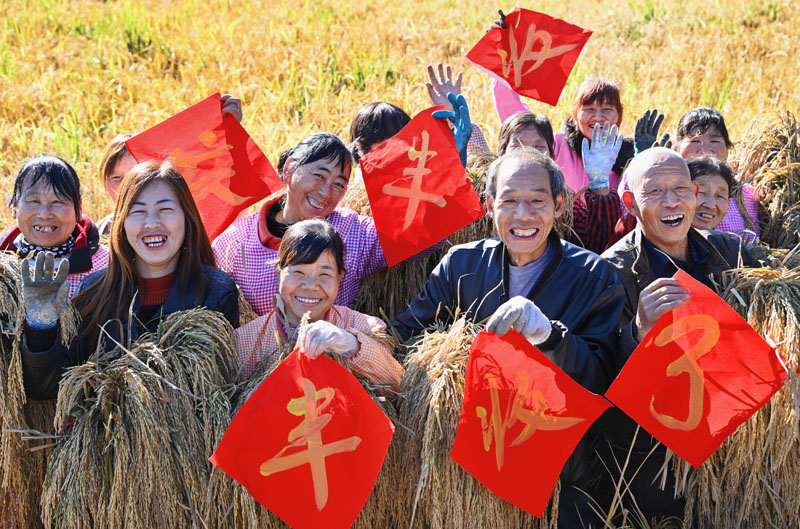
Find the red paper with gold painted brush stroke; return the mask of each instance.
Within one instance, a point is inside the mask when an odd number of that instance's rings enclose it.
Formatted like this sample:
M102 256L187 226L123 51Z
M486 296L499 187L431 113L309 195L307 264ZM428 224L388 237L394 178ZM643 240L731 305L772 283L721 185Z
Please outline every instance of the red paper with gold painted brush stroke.
M786 369L778 354L730 307L714 292L684 272L680 271L674 275L689 291L690 299L661 317L651 331L645 336L607 392L606 397L656 438L695 467L699 467L735 429L762 407L782 386L786 377Z
M592 32L551 16L525 9L515 8L505 18L506 28L492 27L467 54L466 58L480 68L497 77L517 93L555 106L583 47L591 36Z
M360 162L365 185L379 238L389 266L395 265L433 245L484 215L484 209L461 163L454 139L446 120L433 118L431 114L441 106L421 112L397 134L368 153Z
M185 178L200 212L208 236L212 240L226 229L236 218L238 214L257 202L283 187L283 183L266 157L242 126L231 116L222 117L220 94L215 94L135 136L125 143L134 158L139 162L150 160L162 161L168 159Z
M451 458L498 496L539 518L546 508L562 468L589 427L610 405L605 399L588 391L574 381L521 335L512 330L502 337L484 331L477 335L472 345L466 371L464 400Z
M328 528L338 529L350 527L367 501L383 463L394 429L391 422L346 368L324 355L312 360L296 351L284 360L254 392L236 415L210 460L247 489L255 499L295 529Z

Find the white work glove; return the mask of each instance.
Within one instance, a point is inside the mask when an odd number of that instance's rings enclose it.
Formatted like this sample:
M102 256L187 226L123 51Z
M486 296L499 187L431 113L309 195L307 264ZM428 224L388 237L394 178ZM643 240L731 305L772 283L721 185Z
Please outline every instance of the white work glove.
M315 359L321 354L327 351L336 353L347 358L352 357L360 351L360 343L354 335L326 321L321 320L312 323L304 327L298 341L302 352L311 359Z
M522 296L515 296L500 306L489 319L485 327L486 331L495 333L499 336L503 336L512 328L521 334L530 342L535 345L541 344L549 338L552 330L552 325L550 321L532 301Z

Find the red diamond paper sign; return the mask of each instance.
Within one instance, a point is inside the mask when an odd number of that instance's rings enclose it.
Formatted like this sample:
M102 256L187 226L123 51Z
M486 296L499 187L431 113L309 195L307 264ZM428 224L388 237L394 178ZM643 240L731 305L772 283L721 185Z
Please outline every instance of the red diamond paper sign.
M787 372L778 354L731 308L714 292L684 272L680 271L674 275L689 291L690 299L675 309L663 315L633 353L605 396L652 435L695 467L699 467L737 427L764 405L783 385Z
M446 120L432 118L431 113L439 108L431 108L420 113L396 135L372 150L360 162L365 185L379 238L389 266L395 265L437 243L485 214L483 207L461 163L454 139Z
M588 391L574 381L515 330L502 337L483 331L474 340L467 365L464 400L451 458L498 496L539 518L545 510L562 468L589 427L610 405L605 399Z
M162 161L168 159L185 178L200 212L208 235L212 240L226 229L236 218L239 213L274 192L283 188L283 183L266 157L241 125L233 117L227 116L223 119L219 94L215 94L135 136L125 143L134 158L139 162L150 160Z
M390 421L347 369L324 355L312 360L296 350L259 386L237 414L210 460L247 489L255 499L295 529L318 528L347 528L353 523L369 497L383 463L394 429Z
M505 18L506 28L492 27L467 54L466 58L475 65L498 78L517 93L555 106L583 47L591 36L592 32L548 15L525 9L514 8Z

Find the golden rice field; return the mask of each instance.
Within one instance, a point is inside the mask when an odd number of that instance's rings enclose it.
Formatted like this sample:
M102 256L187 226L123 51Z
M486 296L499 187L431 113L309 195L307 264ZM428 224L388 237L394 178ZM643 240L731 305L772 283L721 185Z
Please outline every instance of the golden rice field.
M429 0L424 2L319 0L315 1L147 0L1 0L0 7L0 178L6 203L18 167L27 157L46 152L72 160L84 183L84 210L97 219L112 207L95 175L104 144L119 132L143 130L217 90L234 94L244 100L244 124L270 159L312 131L330 131L346 137L351 118L361 105L380 99L395 103L413 114L430 105L425 86L427 64L446 61L464 72L464 88L473 116L493 145L499 126L492 104L489 79L463 59L463 55L497 17L496 9L514 7L471 0ZM795 1L580 0L542 0L528 6L594 30L556 109L536 102L533 111L546 114L559 129L579 83L589 75L605 75L620 84L626 108L622 131L631 135L636 116L654 105L666 113L665 130L673 131L682 112L704 104L722 110L734 140L743 136L749 123L762 110L799 110L800 92L797 49L800 44L800 12ZM9 210L1 207L3 224L10 223Z

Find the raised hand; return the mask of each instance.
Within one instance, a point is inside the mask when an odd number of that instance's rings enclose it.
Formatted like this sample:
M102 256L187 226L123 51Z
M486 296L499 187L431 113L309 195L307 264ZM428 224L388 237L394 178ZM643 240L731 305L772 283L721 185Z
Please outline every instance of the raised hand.
M242 122L243 115L242 104L240 99L228 94L223 94L221 97L222 112L223 116L228 115L234 117L238 122Z
M652 147L661 147L671 149L673 144L668 133L665 133L659 140L653 143Z
M459 73L454 84L453 81L452 70L449 64L445 69L442 63L438 64L438 78L434 69L433 65L428 65L427 70L430 81L426 86L429 96L434 104L445 106L447 111L453 111L453 107L448 98L447 94L450 93L457 96L461 93L462 73Z
M582 157L585 170L589 178L589 189L601 189L609 187L609 177L622 145L623 137L618 131L617 125L611 126L609 120L602 124L596 124L593 129L591 147L586 138L583 138L582 147Z
M498 13L500 18L493 23L491 27L488 29L491 29L496 26L505 30L506 26L505 20L506 16L502 10L498 10Z
M641 152L653 146L658 140L658 132L665 116L654 109L645 111L641 118L638 119L635 127L634 140L634 145L636 153Z
M23 303L26 311L26 318L29 325L34 328L42 329L51 328L56 325L60 316L66 308L69 298L69 292L70 284L66 281L69 273L69 263L67 259L62 259L54 277L55 263L54 255L50 252L37 252L34 263L33 275L31 276L30 258L24 259L21 265Z
M447 97L453 109L452 111L445 110L441 110L433 112L432 117L440 119L449 119L453 124L452 130L455 138L457 148L461 158L462 165L466 167L466 156L467 144L471 136L472 128L468 107L463 95L455 95L448 92Z
M495 333L499 336L505 335L509 330L514 329L535 345L542 343L548 339L552 330L552 325L550 321L532 301L522 296L516 296L501 305L489 319L486 325L486 331Z

